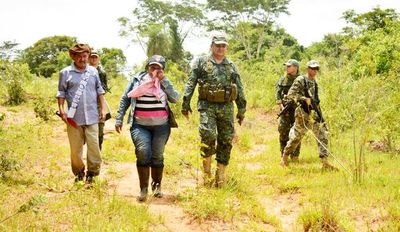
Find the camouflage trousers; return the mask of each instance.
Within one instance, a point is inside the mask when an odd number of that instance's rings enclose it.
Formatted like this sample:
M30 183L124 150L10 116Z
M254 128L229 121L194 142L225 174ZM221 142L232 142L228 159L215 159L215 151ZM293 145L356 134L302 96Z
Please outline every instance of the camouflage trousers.
M301 107L297 107L295 111L295 122L294 126L290 129L289 136L289 140L285 148L284 147L283 155L289 155L293 153L296 149L300 143L303 137L309 129L312 131L317 139L318 149L320 159L329 155L327 150L328 146L328 131L324 123L319 123L312 119L309 114L305 113Z
M201 140L202 145L201 150L201 155L204 157L208 157L216 153L216 158L217 162L228 166L232 146L232 142L234 134L234 116L233 103L209 103L207 109L199 110L200 116L200 120L199 129Z
M278 129L279 132L280 150L282 156L283 152L283 151L289 140L289 133L291 128L294 124L295 120L295 111L294 109L281 116L280 115ZM296 148L293 153L290 154L291 157L298 157L300 153L301 141Z

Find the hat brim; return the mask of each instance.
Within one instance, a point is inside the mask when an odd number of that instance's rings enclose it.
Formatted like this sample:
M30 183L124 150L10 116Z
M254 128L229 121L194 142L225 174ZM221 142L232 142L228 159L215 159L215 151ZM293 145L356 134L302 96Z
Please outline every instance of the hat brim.
M164 67L161 63L157 62L151 62L147 65L150 65L155 64L161 67L161 68L165 68Z
M228 42L224 41L214 41L213 43L218 45L222 44L229 45Z
M307 67L312 68L319 68L321 66L315 65L310 65Z
M90 57L94 56L99 57L99 55L97 54L91 54Z

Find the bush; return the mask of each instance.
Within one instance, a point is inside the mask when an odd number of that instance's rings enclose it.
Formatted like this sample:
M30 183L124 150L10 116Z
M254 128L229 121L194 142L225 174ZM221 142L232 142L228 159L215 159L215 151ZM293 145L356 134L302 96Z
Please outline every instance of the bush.
M48 121L51 117L53 113L56 110L52 107L53 101L50 99L48 99L41 97L34 102L34 111L36 115L36 117L38 117L44 120L44 121Z
M3 154L1 155L0 156L0 178L4 178L6 173L7 172L15 170L15 171L19 169L20 167L20 165L16 159L12 157Z
M25 64L13 63L15 62L0 61L0 79L1 83L5 86L7 94L6 96L6 103L12 105L18 105L25 101L25 93L23 85L26 81L32 79L32 75L30 74L28 66Z

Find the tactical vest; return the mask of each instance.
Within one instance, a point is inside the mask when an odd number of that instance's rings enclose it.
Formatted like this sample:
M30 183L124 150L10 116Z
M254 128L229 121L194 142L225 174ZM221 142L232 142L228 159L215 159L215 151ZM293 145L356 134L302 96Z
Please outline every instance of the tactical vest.
M236 100L238 94L237 91L237 84L233 83L232 76L232 64L224 64L226 75L229 79L229 84L214 83L212 80L213 75L212 70L213 72L213 65L209 56L206 63L205 71L207 75L200 75L199 82L199 100L205 100L209 102L218 103L232 102L232 101Z

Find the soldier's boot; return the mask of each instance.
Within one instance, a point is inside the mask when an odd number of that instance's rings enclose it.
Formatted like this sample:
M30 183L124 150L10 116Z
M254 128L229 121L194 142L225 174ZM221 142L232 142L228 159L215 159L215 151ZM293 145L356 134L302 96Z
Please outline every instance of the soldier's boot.
M297 156L291 155L293 156L290 156L291 161L295 163L299 163L299 157Z
M331 164L330 163L329 164L328 157L323 157L322 159L321 157L322 164L322 168L323 170L334 171L338 171L338 168L337 168Z
M281 160L281 166L284 167L288 167L289 165L289 156L285 154L283 154Z
M211 165L211 156L207 157L204 157L203 160L203 177L204 185L210 187L211 187L212 183Z
M139 179L140 185L140 193L138 199L140 201L146 201L148 194L148 188L150 171L150 167L137 167Z
M151 184L152 190L154 197L161 198L163 197L163 194L161 190L161 183L163 175L163 167L159 168L153 168L152 166L151 170L152 182Z
M225 173L226 165L219 163L217 163L217 167L215 177L215 181L216 187L220 188L221 187L224 185L225 179Z

